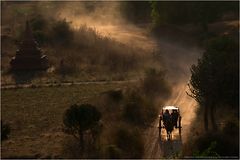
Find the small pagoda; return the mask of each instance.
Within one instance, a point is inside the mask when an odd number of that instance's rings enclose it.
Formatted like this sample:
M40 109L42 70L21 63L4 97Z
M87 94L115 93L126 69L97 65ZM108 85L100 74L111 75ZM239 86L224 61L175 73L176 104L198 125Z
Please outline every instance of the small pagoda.
M42 50L38 47L38 43L36 42L34 38L28 21L26 23L26 27L22 42L21 41L19 49L16 52L16 56L12 58L10 62L12 72L13 71L22 71L27 70L25 71L46 70L49 66L47 56L42 54Z

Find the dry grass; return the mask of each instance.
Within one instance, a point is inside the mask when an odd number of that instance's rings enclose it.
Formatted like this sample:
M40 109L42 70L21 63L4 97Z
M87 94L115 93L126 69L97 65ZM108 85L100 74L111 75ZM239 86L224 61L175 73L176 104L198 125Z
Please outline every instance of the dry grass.
M67 137L62 131L62 117L64 112L71 104L87 102L91 99L95 99L100 93L108 90L124 86L124 84L89 84L87 85L63 86L59 87L41 88L30 88L10 90L2 90L1 98L2 102L1 106L2 110L2 119L7 122L10 123L11 129L9 140L3 141L1 150L3 159L12 157L19 158L52 158L63 157L63 146ZM96 105L100 108L102 106Z

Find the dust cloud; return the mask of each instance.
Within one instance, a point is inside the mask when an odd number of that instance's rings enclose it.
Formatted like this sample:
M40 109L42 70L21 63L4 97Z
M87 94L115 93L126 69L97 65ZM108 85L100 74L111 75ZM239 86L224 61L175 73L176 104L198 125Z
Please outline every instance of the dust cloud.
M153 38L149 36L149 32L146 28L147 24L142 24L142 26L138 27L123 18L121 11L120 2L100 2L96 3L92 2L87 3L79 2L74 2L70 3L67 3L60 8L59 9L56 18L61 19L66 19L66 21L70 22L72 27L75 29L77 29L84 25L88 27L94 28L99 34L105 37L112 38L112 39L135 48L142 49L147 52L152 52L156 44Z
M128 45L145 50L148 54L154 51L159 51L163 60L164 64L163 64L167 71L167 79L173 88L173 92L171 98L164 104L169 105L174 105L180 107L182 117L183 131L183 140L185 140L191 124L195 117L195 112L197 108L197 105L193 99L186 94L186 92L188 89L187 84L190 78L190 66L195 63L200 56L202 51L199 47L186 44L184 45L176 41L171 41L160 38L158 39L151 37L146 26L149 24L141 24L141 26L137 26L123 19L121 15L119 2L105 2L97 3L91 2L87 3L77 2L73 2L71 3L67 3L60 8L59 9L59 13L57 18L65 19L70 22L74 29L78 29L81 25L85 25L89 27L95 28L100 35L110 37L115 40Z
M167 74L167 80L170 84L173 92L171 97L166 101L164 105L170 105L179 106L182 118L182 142L186 141L187 136L190 131L191 124L196 116L197 103L185 93L188 89L187 84L190 78L190 66L198 61L196 60L201 56L202 50L195 45L189 44L182 39L180 43L178 40L170 40L163 37L155 38L149 33L149 24L142 24L137 26L126 20L125 20L121 14L120 2L61 2L57 9L57 14L54 14L55 18L60 19L64 19L70 23L73 29L77 30L79 28L83 25L93 28L101 35L135 48L140 48L144 54L149 54L155 52L159 52L162 60L163 66L166 70ZM150 150L149 153L153 152L151 149L154 145L157 139L155 136L158 136L158 132L157 128L158 124L158 120L154 123L155 129L150 131L153 135L151 140L148 141ZM172 134L176 137L177 133ZM168 35L170 37L176 35ZM162 105L158 107L161 109ZM153 154L159 154L157 152Z

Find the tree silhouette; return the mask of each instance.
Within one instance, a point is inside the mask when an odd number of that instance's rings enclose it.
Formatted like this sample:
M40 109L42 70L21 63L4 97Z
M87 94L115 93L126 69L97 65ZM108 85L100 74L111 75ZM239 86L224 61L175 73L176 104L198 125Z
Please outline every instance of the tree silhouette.
M101 119L101 114L97 109L96 107L91 105L92 104L84 104L80 105L74 104L68 109L66 111L64 115L63 122L65 126L65 132L74 136L79 141L82 148L83 150L84 148L84 132L88 130L94 129L99 123L100 117Z
M216 38L210 41L207 46L206 50L201 59L199 59L197 65L193 65L191 68L191 72L192 74L189 86L191 94L188 94L192 97L204 108L204 117L205 129L208 130L208 114L210 118L213 129L217 129L214 114L216 107L229 107L234 108L238 110L238 101L239 93L238 89L239 73L238 64L239 66L238 55L238 43L228 37L224 37Z

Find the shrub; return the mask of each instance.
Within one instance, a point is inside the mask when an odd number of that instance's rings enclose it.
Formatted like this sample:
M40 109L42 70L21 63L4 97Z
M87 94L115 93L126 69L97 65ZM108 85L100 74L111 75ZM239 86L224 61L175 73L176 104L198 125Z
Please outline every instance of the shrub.
M163 99L168 97L170 94L170 88L165 79L165 73L162 71L157 71L156 69L152 68L151 68L146 71L144 80L143 81L142 87L145 94L150 97L161 96Z
M118 89L119 90L111 90L107 92L108 97L115 102L118 102L122 100L123 99L123 95L122 90Z
M99 124L99 121L101 117L101 113L98 111L96 107L89 104L84 104L80 105L74 104L68 109L66 111L64 115L63 122L65 126L65 132L72 135L79 141L82 148L84 148L84 132L88 130L92 129Z
M1 120L1 141L8 139L8 137L10 133L10 128L9 124L5 123Z
M195 140L194 145L196 147L195 151L195 155L206 156L216 156L214 157L223 156L239 156L239 150L238 137L234 137L234 136L229 137L229 135L226 135L221 132L217 133L209 133L202 135Z
M69 23L64 19L65 20L60 20L54 23L56 24L53 24L52 31L52 41L55 43L62 45L68 45L72 42L73 38L73 32L71 28L70 27Z
M143 154L144 150L144 146L143 139L139 131L137 130L129 130L129 128L121 127L117 129L114 136L114 142L118 148L120 148L123 152L123 158L141 158Z
M122 153L121 154L122 151L115 145L111 145L107 146L105 150L106 158L113 159L120 158Z
M127 94L125 106L124 104L123 115L124 119L131 123L132 123L135 125L147 125L145 124L150 123L153 121L157 114L157 110L151 100L139 94L141 94L139 91L135 90L132 91L129 91L131 92Z

